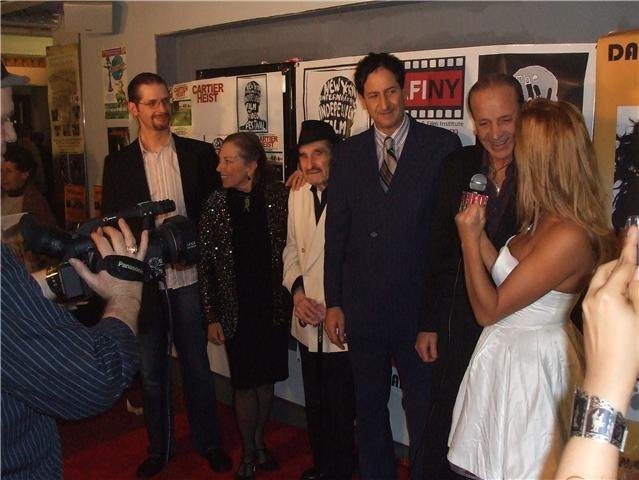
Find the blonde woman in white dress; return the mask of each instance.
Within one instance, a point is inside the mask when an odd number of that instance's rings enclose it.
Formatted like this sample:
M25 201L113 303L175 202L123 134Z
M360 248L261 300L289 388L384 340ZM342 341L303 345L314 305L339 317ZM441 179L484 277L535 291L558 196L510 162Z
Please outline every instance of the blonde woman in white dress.
M518 479L551 478L556 470L562 448L567 441L574 386L581 383L584 374L582 338L571 322L569 314L597 265L614 254L614 242L604 207L606 197L599 177L593 148L581 114L569 103L537 100L526 105L517 121L515 154L518 167L517 199L521 230L497 253L484 232L485 208L475 204L457 215L456 222L461 238L467 290L477 321L485 327L476 347L457 396L449 439L449 460L454 469L470 478L493 479Z

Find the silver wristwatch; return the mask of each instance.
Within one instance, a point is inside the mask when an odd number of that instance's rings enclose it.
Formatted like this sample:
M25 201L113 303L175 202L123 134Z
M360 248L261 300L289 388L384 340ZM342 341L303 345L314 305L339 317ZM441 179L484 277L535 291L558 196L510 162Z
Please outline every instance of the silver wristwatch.
M628 431L625 419L621 412L617 411L609 402L593 395L589 395L585 392L577 387L574 394L573 411L571 423L570 435L580 437L593 439L610 443L623 452Z

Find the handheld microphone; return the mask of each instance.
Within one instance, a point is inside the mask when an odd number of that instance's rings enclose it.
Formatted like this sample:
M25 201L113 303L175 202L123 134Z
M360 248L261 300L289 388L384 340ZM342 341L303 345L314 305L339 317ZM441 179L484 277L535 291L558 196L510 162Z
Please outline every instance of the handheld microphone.
M478 173L473 175L470 181L469 188L474 191L481 192L485 191L487 184L487 178L483 173Z
M488 195L481 193L485 191L487 184L487 177L481 173L477 173L471 177L469 185L470 191L464 191L462 194L459 211L463 211L471 204L477 203L481 206L486 206L488 202Z

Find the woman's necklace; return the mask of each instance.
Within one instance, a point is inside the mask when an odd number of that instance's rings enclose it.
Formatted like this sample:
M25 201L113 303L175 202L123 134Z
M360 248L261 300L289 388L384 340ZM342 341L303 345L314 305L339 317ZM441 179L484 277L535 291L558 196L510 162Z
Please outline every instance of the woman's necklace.
M250 212L250 196L251 195L247 194L244 199L244 212Z

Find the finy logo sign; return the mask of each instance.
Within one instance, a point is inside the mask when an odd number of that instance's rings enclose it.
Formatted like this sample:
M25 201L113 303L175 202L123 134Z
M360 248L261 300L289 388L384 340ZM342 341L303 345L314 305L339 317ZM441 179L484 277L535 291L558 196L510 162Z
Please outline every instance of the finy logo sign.
M452 119L459 119L463 118L464 98L465 57L444 57L440 58L409 60L405 61L406 77L405 76L406 109L413 117L419 120Z

